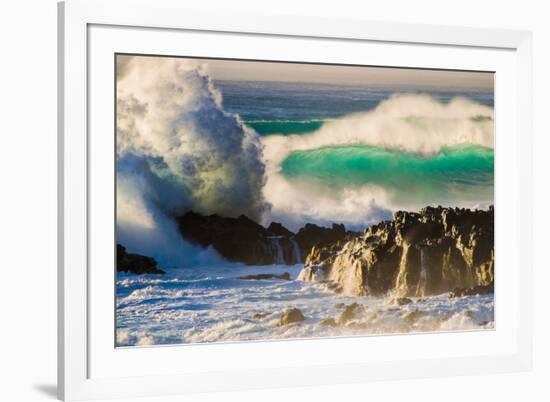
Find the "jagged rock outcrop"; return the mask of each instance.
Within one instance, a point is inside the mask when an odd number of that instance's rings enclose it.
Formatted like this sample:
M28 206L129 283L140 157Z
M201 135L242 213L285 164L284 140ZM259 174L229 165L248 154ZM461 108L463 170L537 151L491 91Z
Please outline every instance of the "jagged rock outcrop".
M193 212L189 212L178 219L178 223L180 231L184 237L194 243L204 247L211 246L221 255L228 260L234 262L240 262L250 265L287 264L297 263L297 254L293 240L293 233L279 224L273 223L268 230L242 214L237 218L229 218L216 215L204 216Z
M337 242L345 238L347 234L345 226L342 224L333 224L331 228L320 227L314 224L308 223L296 233L296 240L300 247L302 255L307 256L308 254L314 246L322 244L327 245Z
M358 235L349 234L344 241L339 240L331 244L313 247L306 259L305 266L298 279L326 282L334 291L352 295L378 295L394 292L397 297L430 295L448 292L456 288L463 289L491 285L494 280L494 212L492 206L487 210L473 210L455 208L427 207L418 213L401 211L395 213L392 221L382 222L367 229L364 234Z
M295 308L285 310L282 314L277 324L277 326L283 326L294 323L295 323L306 320L303 314L299 309Z
M354 319L362 313L364 312L365 308L363 305L357 303L353 303L348 306L345 309L340 316L337 323L344 324Z
M157 267L157 263L156 260L150 257L138 254L128 253L125 247L117 243L117 272L127 272L137 274L164 274L165 272Z
M194 212L189 212L177 219L180 231L184 237L194 243L204 247L212 246L220 255L232 262L240 262L250 265L289 264L303 263L305 257L314 245L321 244L327 244L342 239L346 236L346 228L342 225L335 225L331 228L323 228L309 223L295 234L280 223L273 222L266 228L243 215L236 218L223 217L216 215L205 216Z
M487 285L479 285L469 288L464 289L458 288L453 289L448 296L451 298L467 296L480 295L494 293L494 283L492 282Z
M293 237L294 233L289 230L281 224L277 222L273 222L268 226L267 231L269 232L273 235L278 236L289 237Z
M275 274L254 274L250 275L240 276L239 279L244 280L269 280L276 279L289 281L291 280L291 276L288 272L284 272L284 273L279 275Z

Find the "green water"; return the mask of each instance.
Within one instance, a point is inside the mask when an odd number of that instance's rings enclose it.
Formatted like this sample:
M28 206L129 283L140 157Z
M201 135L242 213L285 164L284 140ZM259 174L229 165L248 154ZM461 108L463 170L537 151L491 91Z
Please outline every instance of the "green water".
M246 125L252 128L260 135L265 135L278 134L283 135L298 134L302 134L315 131L319 129L323 125L324 121L320 120L309 120L307 121L245 121Z
M317 181L326 186L331 186L336 189L353 188L366 185L374 185L389 191L396 200L435 203L455 203L459 201L491 201L493 196L494 153L492 148L475 145L466 145L443 148L439 153L428 156L404 151L360 144L360 145L334 146L305 151L294 151L282 162L282 172L288 179L305 179Z

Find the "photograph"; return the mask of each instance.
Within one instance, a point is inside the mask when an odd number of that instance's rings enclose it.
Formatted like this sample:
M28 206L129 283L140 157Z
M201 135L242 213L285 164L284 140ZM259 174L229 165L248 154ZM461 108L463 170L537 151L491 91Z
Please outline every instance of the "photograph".
M495 119L494 72L260 60L225 59L118 53L114 55L115 141L115 294L115 346L119 347L324 338L495 330L494 195Z

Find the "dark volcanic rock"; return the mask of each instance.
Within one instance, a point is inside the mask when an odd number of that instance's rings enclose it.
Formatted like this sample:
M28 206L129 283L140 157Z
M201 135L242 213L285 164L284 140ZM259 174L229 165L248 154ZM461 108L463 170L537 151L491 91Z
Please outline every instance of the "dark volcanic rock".
M127 253L125 247L117 243L117 272L128 272L136 274L164 274L165 272L158 268L156 260L150 257L144 256L139 254Z
M395 299L394 303L400 306L406 305L412 303L412 301L410 298L404 297L399 298Z
M226 259L233 262L240 262L250 265L285 264L303 263L305 258L314 246L327 245L344 239L352 232L346 232L345 226L334 224L330 229L307 223L296 235L279 223L273 222L266 228L243 215L237 218L223 217L216 215L205 216L194 212L189 212L177 219L181 234L190 241L203 247L211 246Z
M393 220L382 222L369 228L361 235L348 234L344 237L327 244L319 244L312 248L306 259L306 265L299 278L303 280L319 280L333 284L333 288L345 294L358 295L381 295L393 290L397 297L430 295L448 292L456 288L463 289L491 285L494 280L494 211L492 207L487 210L473 210L455 208L427 207L418 213L399 211L394 214Z
M494 293L494 283L490 283L489 285L480 285L465 289L456 288L451 291L449 295L450 298L479 295Z
M317 245L329 245L345 238L347 233L344 225L333 224L331 228L326 228L318 226L317 225L308 223L302 228L298 232L295 237L298 244L299 244L302 255L308 255L313 247Z
M291 237L295 234L286 228L281 224L276 222L272 222L267 229L267 231L271 233L273 235L278 236Z
M282 314L278 323L277 326L282 326L297 322L299 322L305 320L305 318L300 310L296 308L292 308L292 309L285 310Z
M239 277L239 279L246 280L259 280L276 279L287 280L287 281L291 280L290 274L288 272L284 272L284 273L280 275L274 274L259 274L247 275Z
M229 218L216 215L204 216L194 212L189 212L178 219L178 223L180 231L184 237L194 243L204 247L212 246L216 251L226 259L233 262L240 262L250 265L285 264L295 264L301 258L295 242L293 233L280 224L274 222L267 229L242 214L237 218Z

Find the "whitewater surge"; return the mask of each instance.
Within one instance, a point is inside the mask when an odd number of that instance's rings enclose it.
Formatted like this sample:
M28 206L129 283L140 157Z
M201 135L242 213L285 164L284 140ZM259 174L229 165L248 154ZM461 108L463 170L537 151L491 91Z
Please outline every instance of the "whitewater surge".
M222 107L221 95L214 87L203 67L190 60L171 58L117 56L117 240L131 251L155 257L163 267L221 261L214 253L197 249L182 239L172 218L190 209L205 214L215 213L233 217L244 214L258 221L269 207L263 198L264 168L261 145L256 134L244 125L237 116L225 112Z
M397 307L391 298L355 297L334 294L323 285L311 282L271 280L251 281L239 280L238 276L266 272L279 274L290 271L292 278L296 278L303 265L293 266L274 265L262 267L225 266L172 270L165 276L143 276L119 275L117 282L117 346L140 346L158 344L178 344L212 342L226 342L336 336L350 336L435 331L477 330L494 328L494 302L492 294L449 299L447 294L426 298L412 298L412 303ZM332 327L320 325L322 321L329 318L338 319L344 309L341 304L349 305L355 302L362 305L361 313L345 324ZM277 326L281 313L287 308L299 308L307 319L297 325Z
M299 135L277 135L263 136L267 180L264 190L265 199L272 204L271 215L293 229L305 220L322 223L330 220L344 223L349 227L357 229L390 217L392 212L399 209L417 210L427 205L442 205L474 208L487 206L493 202L494 144L494 109L463 97L456 97L447 102L442 102L427 94L400 94L380 102L372 111L355 113L327 121L316 131Z

